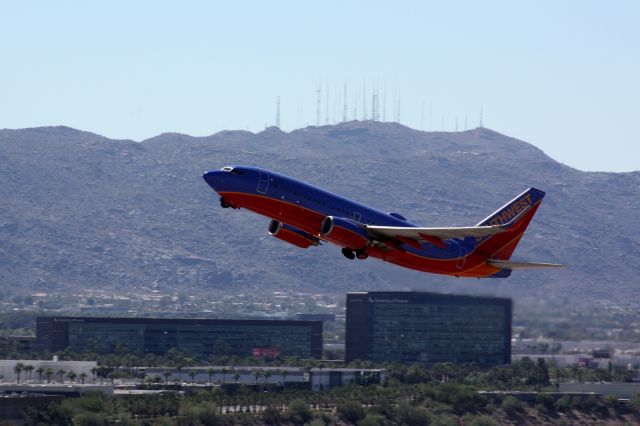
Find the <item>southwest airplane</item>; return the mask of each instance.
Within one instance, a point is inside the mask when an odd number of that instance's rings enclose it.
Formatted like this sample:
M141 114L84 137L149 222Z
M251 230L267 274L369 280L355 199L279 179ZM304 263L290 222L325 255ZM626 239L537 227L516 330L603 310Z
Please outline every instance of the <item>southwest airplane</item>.
M536 188L529 188L475 226L469 227L418 227L397 213L385 213L287 176L263 169L245 166L232 166L204 173L203 178L212 189L220 195L220 205L225 208L245 208L272 219L268 228L270 235L299 247L306 248L328 241L342 247L342 254L349 259L375 257L410 269L459 277L484 277L507 278L514 269L554 267L562 266L558 264L514 262L509 260L546 193Z

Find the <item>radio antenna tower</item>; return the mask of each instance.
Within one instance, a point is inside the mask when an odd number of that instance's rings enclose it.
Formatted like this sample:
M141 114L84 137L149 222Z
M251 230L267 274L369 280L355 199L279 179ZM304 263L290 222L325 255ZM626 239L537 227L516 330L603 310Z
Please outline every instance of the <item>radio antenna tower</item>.
M371 104L372 111L371 118L374 122L377 118L376 103L376 98L375 85L372 90L372 106Z
M433 108L432 101L430 101L429 116L429 130L432 131L433 131Z
M387 104L386 97L386 83L387 82L383 83L383 103L382 110L383 108L382 115L382 121L386 122L386 102Z
M347 120L347 84L345 81L344 86L344 94L343 113L343 120L341 121L346 122Z
M276 120L275 124L277 128L280 128L280 96L277 96L277 105Z
M353 120L356 121L358 120L358 111L357 109L358 107L359 93L356 91L353 96Z
M483 107L482 105L480 111L479 128L483 128Z
M317 103L316 116L316 125L320 127L320 113L321 93L321 82L320 82L316 91L317 96L317 100L316 105Z
M367 81L363 80L363 98L362 96L363 102L363 111L362 120L365 121L367 120L367 114L366 95L366 82Z
M327 81L326 88L326 94L325 99L326 103L325 108L325 124L328 125L330 120L329 117L329 110L330 90L330 86L328 82Z
M401 108L401 93L399 88L398 93L398 98L397 103L398 101L397 112L397 117L396 119L397 123L400 123L400 119L401 115L400 116Z

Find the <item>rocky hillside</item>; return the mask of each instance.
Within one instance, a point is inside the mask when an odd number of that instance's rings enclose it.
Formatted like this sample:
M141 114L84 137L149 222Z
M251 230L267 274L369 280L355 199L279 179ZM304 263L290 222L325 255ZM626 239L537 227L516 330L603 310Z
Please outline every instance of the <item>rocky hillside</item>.
M334 293L380 289L412 289L500 294L586 304L600 300L635 303L640 267L640 173L593 173L576 170L555 161L534 146L484 128L463 132L421 132L393 123L355 122L332 126L310 127L286 133L272 127L256 134L243 131L225 131L205 138L168 133L143 141L115 140L61 126L0 131L0 279L8 294L38 291L75 292L87 289L185 291L213 297L220 293L291 291ZM202 172L229 164L256 165L288 174L385 211L395 211L424 226L473 225L530 185L546 190L547 196L513 259L566 263L570 267L560 270L516 272L506 280L457 279L409 271L374 260L348 261L331 245L301 250L267 236L268 219L243 211L220 209L215 195L201 179Z

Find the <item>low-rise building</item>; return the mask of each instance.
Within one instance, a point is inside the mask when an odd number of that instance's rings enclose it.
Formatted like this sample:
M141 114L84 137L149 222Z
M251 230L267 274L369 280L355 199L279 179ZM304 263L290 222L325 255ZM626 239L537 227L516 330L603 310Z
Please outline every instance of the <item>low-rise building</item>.
M312 368L310 371L310 377L311 387L313 391L317 391L328 390L337 387L350 384L355 384L364 386L374 384L384 384L386 379L386 369L366 369L344 368Z
M302 358L322 358L322 321L270 320L185 319L162 318L61 317L38 317L36 323L37 344L40 350L52 352L61 351L67 348L77 352L89 351L101 354L109 354L121 349L138 354L151 354L163 356L172 348L188 352L197 356L224 355L246 357L251 357L255 350L276 350L280 356L296 356Z

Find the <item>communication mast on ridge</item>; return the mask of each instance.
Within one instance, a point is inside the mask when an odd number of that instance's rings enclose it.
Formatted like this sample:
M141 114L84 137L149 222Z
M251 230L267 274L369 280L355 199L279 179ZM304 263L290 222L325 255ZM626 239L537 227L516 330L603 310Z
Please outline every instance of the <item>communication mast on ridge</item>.
M316 91L317 96L317 100L316 121L316 125L319 126L320 126L320 112L321 92L321 82L320 82Z
M387 121L386 116L386 102L387 104L386 95L386 81L383 85L383 106L382 117L382 121L386 122Z
M329 112L330 89L330 85L329 82L327 82L326 87L326 94L325 98L326 103L325 108L325 124L328 125L330 121Z
M483 128L483 107L482 105L480 111L479 128Z
M276 119L275 123L276 127L280 128L280 96L277 96L277 106Z
M347 84L345 81L344 88L344 95L343 114L343 120L341 121L346 122L347 120Z
M365 121L367 120L367 113L366 94L366 82L367 81L363 80L363 95L362 93L363 107L362 120Z

